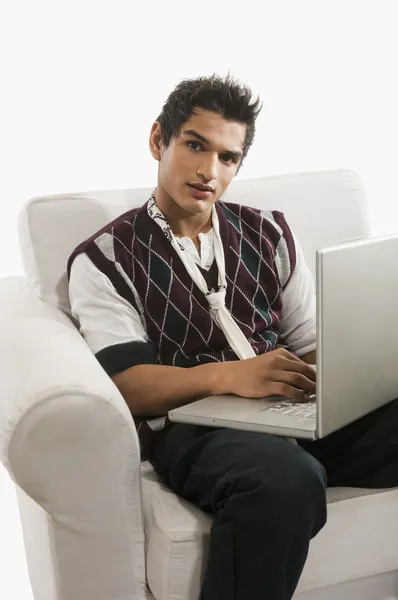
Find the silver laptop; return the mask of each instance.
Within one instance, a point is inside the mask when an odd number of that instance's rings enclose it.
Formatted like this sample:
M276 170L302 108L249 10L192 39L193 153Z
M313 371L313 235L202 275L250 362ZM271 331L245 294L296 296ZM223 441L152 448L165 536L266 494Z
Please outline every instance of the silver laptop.
M260 399L251 399L230 395L212 396L169 411L170 421L263 432L289 437L314 439L323 437L398 397L398 234L383 237L362 239L317 250L316 264L317 316L317 373L316 396L312 403L299 404L279 396Z

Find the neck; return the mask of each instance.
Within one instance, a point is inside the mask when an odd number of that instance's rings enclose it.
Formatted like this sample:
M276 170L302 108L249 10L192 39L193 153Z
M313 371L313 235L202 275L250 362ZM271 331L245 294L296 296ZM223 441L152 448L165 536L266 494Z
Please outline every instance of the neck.
M206 233L212 228L212 206L206 212L199 214L191 214L183 209L166 193L162 193L162 189L158 187L155 195L156 203L166 218L175 236L182 237L188 237L192 239L196 239L199 233Z

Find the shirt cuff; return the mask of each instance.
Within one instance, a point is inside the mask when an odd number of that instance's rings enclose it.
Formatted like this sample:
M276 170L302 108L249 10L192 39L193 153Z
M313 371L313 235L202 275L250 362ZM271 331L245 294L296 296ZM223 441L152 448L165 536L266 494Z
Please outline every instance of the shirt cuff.
M124 343L112 345L105 348L96 353L95 356L103 368L110 377L131 367L140 364L155 364L157 355L156 345L150 342L132 341Z

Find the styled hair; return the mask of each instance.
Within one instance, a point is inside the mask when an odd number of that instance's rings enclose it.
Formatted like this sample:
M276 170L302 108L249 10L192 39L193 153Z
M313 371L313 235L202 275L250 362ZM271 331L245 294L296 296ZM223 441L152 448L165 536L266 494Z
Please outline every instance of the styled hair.
M178 137L181 128L195 112L195 108L200 108L217 113L227 120L237 122L246 125L246 133L243 150L243 155L240 166L254 140L256 119L262 108L259 98L254 99L252 91L248 86L238 82L229 74L223 78L215 74L211 76L203 76L196 79L187 79L180 82L170 94L163 106L162 111L157 120L161 126L163 144L168 147L173 137Z

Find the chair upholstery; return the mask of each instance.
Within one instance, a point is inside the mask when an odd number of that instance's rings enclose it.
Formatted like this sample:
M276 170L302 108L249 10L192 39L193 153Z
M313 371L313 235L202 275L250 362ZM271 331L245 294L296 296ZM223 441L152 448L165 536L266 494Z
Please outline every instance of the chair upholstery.
M0 279L0 358L3 370L0 386L0 457L16 485L30 576L36 600L128 600L154 597L158 600L196 600L204 570L212 517L174 495L158 478L148 463L141 464L133 419L119 391L99 365L71 319L66 276L66 260L75 246L114 218L148 199L151 189L140 189L65 194L35 198L26 203L19 215L18 228L21 251L26 277ZM311 543L310 552L296 595L301 600L330 600L335 597L385 600L387 594L395 598L398 563L398 490L358 490L343 488L328 491L328 524ZM224 199L259 207L282 210L301 243L312 272L315 272L315 248L368 235L370 230L363 187L358 177L350 171L338 170L235 181ZM374 595L375 585L383 596Z

